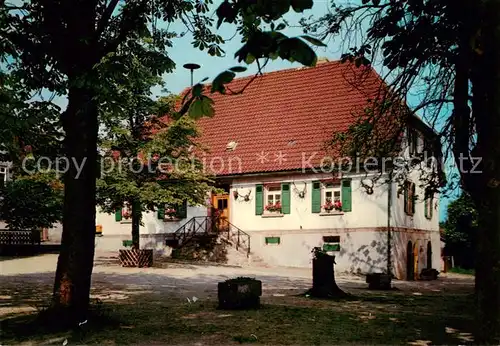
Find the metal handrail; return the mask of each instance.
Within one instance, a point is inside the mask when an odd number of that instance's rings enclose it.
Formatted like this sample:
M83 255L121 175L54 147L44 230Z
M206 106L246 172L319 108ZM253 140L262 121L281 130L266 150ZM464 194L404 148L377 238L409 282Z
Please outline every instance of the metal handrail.
M196 216L189 220L174 232L174 239L181 240L179 245L183 245L193 239L196 234L219 234L223 236L226 235L226 239L234 243L238 251L240 247L246 250L248 258L250 251L250 235L239 228L224 218L213 216Z

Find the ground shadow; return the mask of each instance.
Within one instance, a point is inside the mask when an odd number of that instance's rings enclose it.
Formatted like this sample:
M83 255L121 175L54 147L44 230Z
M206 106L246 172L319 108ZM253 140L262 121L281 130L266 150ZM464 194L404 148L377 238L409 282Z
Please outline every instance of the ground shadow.
M341 301L318 300L295 296L311 286L310 279L295 279L271 275L256 275L263 283L262 309L255 311L217 311L217 282L228 278L223 275L194 275L190 277L177 277L152 273L94 273L92 295L95 302L101 302L99 313L81 326L77 326L70 332L51 332L39 327L36 316L50 297L53 273L28 274L2 277L1 321L2 339L9 344L28 341L46 344L52 341L62 344L61 338L66 338L76 344L105 343L125 344L129 343L142 344L156 343L167 344L182 344L198 342L206 344L223 344L244 341L268 344L337 344L351 343L390 344L410 343L429 344L463 344L470 341L472 318L469 307L472 301L470 293L446 293L429 291L421 295L414 295L411 290L391 291L366 291L364 283L340 286L350 294L352 299Z

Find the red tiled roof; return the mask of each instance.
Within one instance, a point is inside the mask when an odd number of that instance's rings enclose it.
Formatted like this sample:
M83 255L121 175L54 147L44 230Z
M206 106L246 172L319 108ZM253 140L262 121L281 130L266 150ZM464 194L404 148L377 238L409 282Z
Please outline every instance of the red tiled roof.
M379 76L371 69L357 68L351 64L335 61L319 63L316 67L290 69L267 73L257 78L240 95L224 95L217 93L209 95L214 101L215 117L199 119L201 134L201 143L209 148L205 161L206 167L218 175L297 170L310 168L307 163L317 168L325 155L324 146L334 132L346 130L359 116L359 112L367 106L368 99L375 97L381 84ZM252 77L236 78L229 86L234 92L244 87ZM233 152L226 150L227 144L233 141L238 144Z

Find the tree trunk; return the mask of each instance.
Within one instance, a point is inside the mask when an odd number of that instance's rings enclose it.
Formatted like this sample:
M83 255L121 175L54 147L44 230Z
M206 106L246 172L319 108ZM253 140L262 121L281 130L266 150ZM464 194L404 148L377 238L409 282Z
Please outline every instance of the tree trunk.
M91 91L76 87L69 89L68 98L68 107L63 117L63 124L65 132L65 150L69 163L69 169L65 175L64 181L65 185L63 229L60 254L58 259L53 296L53 306L66 312L65 317L71 317L72 322L84 320L89 306L91 278L94 257L95 221L97 157L97 108Z
M139 249L140 247L140 223L142 218L142 214L140 202L136 201L132 201L132 248L135 249Z
M481 344L493 343L498 344L500 333L500 182L500 35L500 0L490 0L483 2L482 25L478 34L478 43L475 48L475 60L472 66L473 115L476 124L477 140L476 147L473 151L473 156L481 160L475 172L468 172L471 183L467 188L475 202L479 216L479 223L475 282L476 286L477 320L477 330L474 342Z

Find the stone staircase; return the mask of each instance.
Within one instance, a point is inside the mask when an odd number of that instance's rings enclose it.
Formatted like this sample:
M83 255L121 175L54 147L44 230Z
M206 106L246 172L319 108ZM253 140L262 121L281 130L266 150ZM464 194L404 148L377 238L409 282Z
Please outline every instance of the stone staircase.
M176 257L189 260L223 263L230 265L260 267L268 267L262 259L251 252L251 248L250 235L240 229L225 219L207 216L205 217L194 217L188 221L172 234L166 238L166 244L173 248L172 257Z

